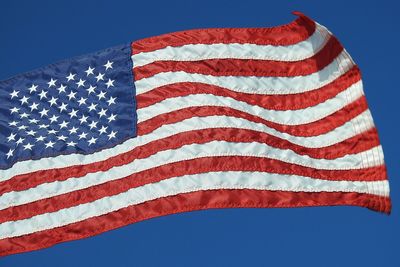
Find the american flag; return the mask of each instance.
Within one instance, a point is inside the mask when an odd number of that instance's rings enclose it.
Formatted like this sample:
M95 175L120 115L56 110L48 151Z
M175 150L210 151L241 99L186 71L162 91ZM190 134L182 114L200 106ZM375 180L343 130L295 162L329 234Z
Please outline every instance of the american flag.
M152 217L200 209L238 207L293 207L347 205L360 206L386 213L390 212L389 188L382 150L364 94L360 71L338 40L324 27L297 11L298 18L288 24L271 28L221 28L184 31L153 37L53 64L0 82L0 256L48 247L60 242L83 238Z

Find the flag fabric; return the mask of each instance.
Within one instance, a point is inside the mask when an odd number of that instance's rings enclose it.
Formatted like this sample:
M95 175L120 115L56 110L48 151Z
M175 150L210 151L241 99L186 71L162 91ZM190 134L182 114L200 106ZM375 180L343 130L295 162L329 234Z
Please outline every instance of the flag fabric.
M360 71L339 41L327 29L301 13L295 12L298 17L289 24L268 28L220 28L183 31L149 38L64 61L33 71L0 82L0 256L48 247L60 242L83 238L149 218L186 211L213 208L246 207L293 207L347 205L359 206L386 213L390 212L389 188L382 149L363 91Z

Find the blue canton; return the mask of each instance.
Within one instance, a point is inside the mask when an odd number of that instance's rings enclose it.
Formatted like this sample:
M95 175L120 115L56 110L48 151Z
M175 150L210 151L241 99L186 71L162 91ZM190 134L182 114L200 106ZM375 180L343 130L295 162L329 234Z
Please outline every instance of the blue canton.
M127 139L136 135L136 106L129 44L112 48L61 62L5 80L0 82L0 168L7 168L17 161L74 153L88 154L120 143Z

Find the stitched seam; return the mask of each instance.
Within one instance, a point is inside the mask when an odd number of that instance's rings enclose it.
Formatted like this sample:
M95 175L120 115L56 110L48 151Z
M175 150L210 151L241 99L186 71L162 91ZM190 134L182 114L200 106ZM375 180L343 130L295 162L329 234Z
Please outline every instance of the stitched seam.
M333 140L329 142L324 142L324 145L322 146L317 147L303 144L298 144L273 134L266 132L268 131L260 130L254 130L253 128L249 127L240 127L240 128L252 130L265 133L272 135L277 138L287 141L292 144L303 146L307 148L322 148L330 146L338 143L351 137L356 136L353 131L353 135L352 136L350 132L348 136L342 135L342 140L336 141L338 140ZM234 127L230 124L225 124L219 123L217 127L212 126L214 125L210 125L206 128L232 128L234 129L239 127ZM244 118L236 117L232 115L224 115L222 116L227 117L232 120L239 119L245 120L251 123L255 123L253 122ZM146 136L151 134L158 129L164 126L166 126L166 124L162 124L164 125L159 125L153 129L152 130L152 131L140 136ZM303 137L302 139L307 140L326 135L326 132L321 134L307 137ZM193 119L191 118L185 118L185 119L172 123L174 124ZM261 124L268 128L269 129L275 129L263 123L256 123L257 124ZM188 131L182 131L182 133L194 130L201 130L205 128L201 128L201 129L195 128L197 129L186 130ZM203 119L209 117L215 117L213 116L208 116L204 117L196 117ZM172 134L165 137L170 137L176 134ZM216 116L220 118L220 115ZM172 124L168 124L168 125L172 125ZM282 132L280 133L284 133L286 132ZM294 136L292 137L296 137L298 136ZM144 122L139 122L142 123Z
M344 77L348 80L352 80L347 87L340 89L336 95L342 92L356 83L362 80L361 79L360 77L354 78L351 76L347 77ZM305 106L305 104L301 105L296 103L291 105L291 109L290 110L304 109L304 108L308 107L308 105ZM315 104L314 105L314 106L326 101L327 100L331 98L332 97L328 95L323 97L318 96L319 102ZM219 86L213 85L213 86L235 93L240 94L251 95L242 92L238 92L231 90L228 88L223 88ZM142 109L161 102L166 99L161 99L163 100L153 103L152 101L151 105L146 106L141 108ZM272 110L280 110L284 111L289 109L279 108L275 108ZM338 78L338 79L348 74L351 70L348 70L348 71ZM320 88L315 89L315 91L320 90L324 90L327 88L322 87ZM270 97L267 95L263 96L256 96L259 97ZM328 87L330 85L334 82L330 82L332 83L327 84ZM198 94L206 94L204 93L195 93ZM244 100L239 100L237 101L241 101L245 102ZM234 96L229 96L235 99ZM252 103L246 102L247 103L253 105ZM176 83L174 84L178 84L180 83ZM306 98L304 101L307 100Z
M343 105L336 108L324 114L316 115L318 113L312 113L312 115L307 117L305 121L297 121L299 122L288 121L283 123L279 121L272 121L245 111L248 110L240 106L245 104L257 107L268 112L275 111L279 111L265 108L256 104L247 102L243 100L237 99L233 96L218 96L208 93L195 93L187 96L179 96L165 99L146 108L142 108L141 110L148 108L154 108L154 105L161 105L165 106L165 102L171 101L172 100L183 99L191 97L195 97L197 95L204 96L204 95L213 97L214 98L221 98L225 100L234 101L239 102L232 105L232 109L240 111L257 117L272 123L283 125L295 126L299 125L308 124L318 121L330 116L335 113L341 110L349 105L349 101ZM216 107L226 107L226 104L221 100L220 103L212 104L204 103L200 103L196 105L192 105L184 108L178 107L174 109L169 109L165 112L143 120L138 120L138 122L146 121L157 117L161 115L170 113L178 110L196 107L203 107L207 106ZM293 112L300 113L304 113L316 108L318 105L322 105L338 96L340 94L351 87L351 85L342 91L338 93L331 98L328 98L324 101L315 104L315 105L293 111ZM359 100L362 96L362 95L357 98L353 100L355 101ZM291 111L293 110L283 110L286 111Z
M278 57L270 56L262 58L256 58L253 56L244 56L246 55L239 56L232 54L227 53L221 54L219 58L218 55L210 56L205 56L187 57L186 55L184 59L176 57L152 57L151 56L152 60L145 60L150 62L143 65L139 65L138 67L142 67L155 62L160 61L196 61L216 59L242 59L253 60L276 61L284 61L288 62L299 61L305 60L312 57L317 53L326 45L326 40L318 50L310 52L310 54L302 56L292 57L288 57L284 56Z
M131 126L132 137L138 136L137 135L137 131L138 119L136 110L137 110L136 90L134 74L132 71L129 71L129 76L130 74L132 85L134 86L130 86L130 90L129 90L131 98L132 110L132 114L134 118L134 120ZM129 56L129 54L126 60L127 60L127 70L132 70L133 66L133 62ZM130 44L129 47L128 45L129 49L131 52L132 54L132 49Z
M191 157L184 157L177 161L167 162L163 162L158 165L153 166L150 168L139 171L140 172L159 167L161 166L178 162L192 160L196 158L211 157L236 156L235 154L223 153L215 154L197 157L195 155ZM289 164L292 163L314 169L313 165L305 163L299 160L293 160L286 157L282 157L278 160L288 162ZM255 157L266 157L262 154L257 154L247 153L245 154L240 154L240 156ZM333 169L320 169L323 170L357 170L361 168L353 168L349 169L349 167L345 167L339 168L337 167ZM133 175L137 175L137 172L130 175L118 178L110 181L120 180ZM98 184L88 184L90 185L85 185L85 187L77 190L81 190ZM54 194L50 194L46 197L54 197L60 194L56 192ZM16 204L15 200L7 201L8 205ZM116 168L120 166L114 166L107 170L108 171ZM300 187L292 190L300 190L304 187ZM367 189L369 183L364 181ZM71 177L66 180L76 179L75 177ZM158 152L152 155L160 153ZM103 174L106 171L102 171ZM305 177L309 177L307 174ZM54 182L60 182L59 180ZM109 180L104 182L110 182ZM319 180L324 180L323 178ZM270 158L273 159L275 158ZM208 172L203 172L206 173ZM181 176L176 176L179 177ZM368 193L370 192L365 192Z
M315 72L312 68L314 67L308 64L306 67L302 67L303 70L294 71L290 70L291 74L289 75L287 71L281 71L271 70L267 71L263 70L245 71L238 71L234 70L228 71L222 71L212 70L203 71L199 72L199 70L195 69L185 66L184 70L160 71L150 76L145 76L136 80L138 81L152 77L157 74L170 72L183 71L189 73L196 73L206 75L229 76L271 76L275 75L279 77L306 76L307 76ZM156 61L149 63L145 65L134 67L134 71L137 75L144 72L144 76L148 72L143 70L142 68L146 68L149 65L156 64L160 61L156 60ZM178 59L173 60L161 59L162 62L169 61L174 61L179 62L183 60ZM220 60L233 59L238 59L237 57L231 58L224 57ZM334 61L336 57L324 66L325 67ZM343 50L343 47L341 51L338 55L338 57ZM204 60L196 60L197 62ZM350 69L346 71L346 73L351 70ZM253 59L256 60L263 60L261 59ZM210 59L216 59L214 58L207 58Z
M263 167L263 170L257 167L248 167L244 170L234 170L230 167L223 166L218 168L218 170L201 171L192 173L189 175L203 174L208 173L229 171L234 172L249 172L256 171L262 173L268 173L279 174L284 175L289 177L296 176L303 176L312 179L324 181L334 181L338 182L342 181L355 182L370 182L379 181L383 182L387 180L378 175L370 175L374 178L370 178L367 180L363 179L359 179L359 177L346 177L346 181L344 178L335 178L333 175L332 177L325 175L316 175L310 176L310 173L302 171L291 172L287 169L280 169L278 170L273 168ZM145 169L127 176L123 177L113 180L106 181L105 183L113 182L124 179L131 179L131 176L139 175L143 172L153 169L161 167L165 165L173 164L178 163L200 159L206 158L209 156L201 156L203 157L191 158L187 158L182 160L169 162L160 164L149 169ZM276 160L276 159L267 157L261 154L250 155L244 154L237 155L231 154L218 154L214 157L253 157L265 159ZM313 167L308 167L315 170L315 174L321 172L328 171L343 171L339 169L327 170L321 169L317 169ZM93 184L77 190L76 189L68 193L75 191L80 191L82 192L91 187L100 185L102 184ZM164 180L172 178L168 176L166 177L151 183L156 183ZM11 200L6 203L9 204L16 204L15 200ZM59 182L64 181L70 179L74 179L74 176L64 180L56 180ZM359 169L352 169L348 171L356 171ZM53 195L49 197L56 197L61 195ZM378 168L383 165L372 167L373 168ZM133 187L132 188L143 186L145 184ZM116 193L116 194L125 192L127 190ZM180 177L184 175L174 176L172 177ZM306 167L308 166L304 166L298 165L302 167ZM8 193L17 191L9 191ZM33 202L29 202L25 204L29 204ZM13 206L8 208L14 208Z
M297 171L294 173L287 170L282 169L278 170L271 168L265 168L263 171L256 167L248 168L245 170L231 170L233 169L225 166L219 168L215 171L203 171L191 173L190 175L206 174L209 173L224 172L228 171L233 172L250 172L254 171L262 173L270 173L284 175L289 177L298 176L303 176L308 178L322 181L343 182L355 183L362 182L384 182L387 180L378 175L371 179L367 180L362 180L357 177L346 177L346 180L342 179L335 179L335 177L318 177L318 175L310 176L310 174L302 171ZM202 157L194 158L187 158L183 160L172 162L164 163L156 166L149 169L142 170L127 176L112 180L104 182L106 183L114 182L119 180L121 182L122 179L132 179L131 176L140 175L141 172L145 172L151 169L161 167L165 165L188 161L195 159L200 159L208 157L206 156ZM85 193L84 191L94 186L98 186L102 184L91 184L83 188L77 189L72 190L71 192L67 192L67 194L75 191L79 191ZM143 185L135 186L124 191L117 192L113 195L105 196L103 197L111 197L117 195L117 194L126 192L128 190L146 185L144 183ZM179 176L168 177L152 182L153 183L157 183L171 178L185 176L181 175ZM288 190L290 191L301 191L307 187L295 187ZM17 203L15 200L11 200L5 203L12 206ZM308 167L317 171L340 171L342 170L329 170L317 169L310 167ZM225 154L227 155L221 154L216 157L235 156L237 155ZM268 158L261 155L255 155L253 156L259 158L274 159L272 158ZM48 195L47 198L60 196L60 194ZM32 202L28 202L22 205L30 204L44 199L39 199ZM9 209L17 208L19 207L9 207L5 209ZM239 155L237 156L251 157L247 155ZM286 189L280 188L280 190L285 191L289 191ZM95 199L89 202L91 202L99 199ZM349 190L350 193L355 191ZM374 194L370 192L366 192L366 193ZM268 189L271 190L278 190L276 189ZM355 168L354 171L358 171ZM319 190L314 192L320 192ZM73 178L67 178L70 179L75 179ZM14 191L10 191L9 193Z
M361 127L361 122L358 120L355 122L351 120L351 123L353 127L353 133L354 135L358 133L358 132L356 129L357 126L358 127L361 134L363 131L363 129ZM361 161L360 168L364 168L368 166L368 153L364 153L366 154L361 154ZM365 187L367 188L367 193L373 193L376 191L372 188L373 186L373 184L365 183ZM343 55L348 58L349 58L352 63L355 64L353 60L348 55L347 51L344 48L343 52L344 51ZM348 94L347 95L347 100L348 104L350 102ZM341 65L341 62L339 62L339 65ZM355 123L357 123L357 125L356 127Z
M230 153L216 153L214 154L209 154L205 156L197 156L193 155L192 157L186 157L182 158L177 161L163 162L150 168L142 170L138 172L130 174L130 175L107 181L102 182L109 182L118 180L123 179L129 176L133 175L137 175L138 173L165 165L172 164L177 162L186 161L192 160L196 158L213 157L234 156L238 154ZM290 164L294 164L315 169L315 166L301 161L302 160L294 160L287 157L282 157L278 159L274 158L269 159L274 159L285 162ZM266 155L260 154L247 153L243 153L239 155L241 156L254 157L258 157L267 158ZM327 170L327 171L331 170L335 171L346 170L357 170L362 168L354 168L344 167L340 168L336 167L333 169L320 169L323 170ZM82 188L78 189L72 189L75 190L81 190L90 187L99 185L95 183L92 183ZM16 204L15 200L13 199L6 202L9 206L10 205ZM53 197L59 195L59 192L55 192L54 194L49 194L45 197ZM70 177L64 181L75 179L83 179L82 178ZM121 166L114 166L107 170L108 171L114 169ZM292 189L293 190L300 190L303 188L301 187ZM368 183L364 181L366 188L368 188ZM69 193L73 190L65 192L61 194ZM101 171L102 175L107 171ZM53 181L56 182L62 183L62 181ZM151 155L152 156L157 154L161 152L156 153ZM321 180L326 180L324 179L315 178ZM305 177L309 177L307 174ZM291 176L296 176L292 174ZM351 182L356 182L355 180Z
M323 81L316 85L316 87L306 89L302 89L296 90L296 93L301 93L313 91L325 86L331 83L338 78L344 74L355 65L349 64L346 68L341 69L338 76L334 80L332 76L324 81ZM151 85L149 86L145 86L146 89L144 91L143 89L139 90L139 95L149 92L157 88L168 85L173 84L185 82L192 82L187 80L179 80L172 83L169 82L165 83L165 82L157 84L156 86ZM240 86L231 86L227 88L217 84L215 85L218 86L232 91L246 93L256 93L262 90L255 88L244 89ZM292 89L281 89L277 90L273 88L267 89L268 94L293 94ZM161 72L164 73L177 73L181 72L185 74L190 74L183 71L178 71L174 72ZM143 81L149 78L144 78L138 81ZM209 75L197 74L199 75L208 76L213 76ZM229 77L228 75L224 77ZM212 82L211 85L214 85ZM154 76L150 77L153 78Z

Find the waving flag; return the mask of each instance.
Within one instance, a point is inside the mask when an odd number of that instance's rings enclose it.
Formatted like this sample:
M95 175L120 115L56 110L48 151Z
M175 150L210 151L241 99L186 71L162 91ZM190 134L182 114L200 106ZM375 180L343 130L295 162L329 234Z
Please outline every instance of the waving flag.
M338 40L324 27L299 13L298 18L289 24L272 28L234 28L190 30L149 38L58 63L2 81L0 85L0 255L5 255L48 247L57 243L86 237L152 217L199 209L237 207L294 207L340 205L355 205L386 213L390 212L389 189L381 146L363 91L360 71Z

